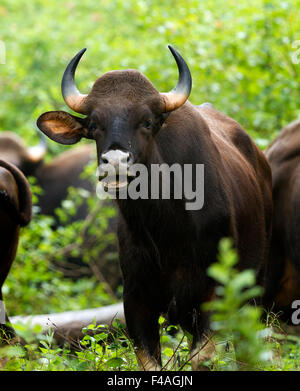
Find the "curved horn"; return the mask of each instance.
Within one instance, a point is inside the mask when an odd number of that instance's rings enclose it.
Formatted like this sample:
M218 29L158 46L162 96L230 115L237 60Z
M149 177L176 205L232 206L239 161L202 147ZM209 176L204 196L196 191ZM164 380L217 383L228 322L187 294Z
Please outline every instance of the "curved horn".
M192 86L192 80L189 68L185 61L179 53L170 45L167 45L176 61L179 73L179 79L177 84L170 92L166 93L160 93L161 97L162 109L163 112L167 112L172 111L178 108L184 104L188 98L190 94Z
M89 95L81 94L77 88L74 81L74 77L77 66L82 56L86 50L86 47L77 53L70 62L67 67L65 71L62 79L61 88L63 97L67 105L73 110L78 113L85 114L84 105L85 98Z
M30 161L36 163L40 162L44 157L48 149L47 140L44 134L40 132L38 132L39 134L40 140L38 144L32 147L29 147L27 150L28 156Z

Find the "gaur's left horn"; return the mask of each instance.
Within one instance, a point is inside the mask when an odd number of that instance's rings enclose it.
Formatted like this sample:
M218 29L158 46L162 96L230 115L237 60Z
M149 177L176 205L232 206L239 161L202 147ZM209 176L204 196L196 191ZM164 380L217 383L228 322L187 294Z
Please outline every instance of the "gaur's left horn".
M177 84L170 92L166 93L160 93L161 97L162 111L165 112L173 111L181 106L185 103L189 96L192 88L192 80L190 71L185 61L179 53L170 45L168 46L177 64L179 73L179 79Z
M88 95L80 93L75 84L74 78L76 69L79 62L82 56L86 50L86 47L78 52L70 62L67 67L65 71L62 79L61 88L63 97L67 105L73 110L78 113L85 114L85 100Z

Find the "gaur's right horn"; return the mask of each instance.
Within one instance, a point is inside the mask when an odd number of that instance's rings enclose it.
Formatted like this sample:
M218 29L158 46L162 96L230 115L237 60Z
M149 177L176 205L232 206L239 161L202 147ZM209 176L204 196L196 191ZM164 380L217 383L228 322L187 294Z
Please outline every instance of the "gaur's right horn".
M174 57L178 67L179 75L179 79L177 85L169 92L160 94L161 96L162 111L165 112L173 111L181 106L185 103L189 96L192 88L192 80L190 71L188 66L182 56L170 45L167 45Z
M86 47L78 52L70 62L67 67L65 71L62 79L61 88L63 97L67 105L73 110L78 113L85 114L85 100L88 95L80 93L75 84L74 78L76 69L79 62L82 56L86 50Z

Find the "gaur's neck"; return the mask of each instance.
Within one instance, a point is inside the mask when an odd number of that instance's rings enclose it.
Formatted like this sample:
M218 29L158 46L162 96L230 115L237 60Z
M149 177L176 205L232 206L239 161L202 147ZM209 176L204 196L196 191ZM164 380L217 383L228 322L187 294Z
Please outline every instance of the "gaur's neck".
M208 153L210 149L207 143L211 142L209 130L199 113L192 107L188 107L189 116L187 117L186 126L182 128L182 123L177 119L182 117L174 113L170 116L164 125L154 138L148 150L147 159L142 162L147 170L148 182L148 195L147 199L134 199L116 200L122 215L129 224L134 220L140 224L150 225L155 221L156 225L161 225L168 221L177 221L177 219L188 218L189 213L186 209L186 195L184 187L184 180L185 170L188 165L191 169L194 183L199 166L196 171L196 165L205 165L207 173L212 170L211 163L211 159ZM163 199L161 191L161 187L164 183L160 179L159 199L151 198L151 189L154 181L150 171L158 169L163 163L169 170L170 186L170 199ZM177 183L181 184L181 195L180 199L174 199L174 177L172 173L174 164L178 170ZM209 177L213 177L217 174L213 173Z

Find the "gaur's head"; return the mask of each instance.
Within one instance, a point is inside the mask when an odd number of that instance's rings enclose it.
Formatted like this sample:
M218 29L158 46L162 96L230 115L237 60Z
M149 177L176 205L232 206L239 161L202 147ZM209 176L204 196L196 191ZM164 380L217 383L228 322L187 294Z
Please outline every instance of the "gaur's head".
M26 147L22 139L15 133L6 131L2 131L0 134L0 155L1 159L6 161L14 165L20 169L25 175L32 175L36 169L41 163L47 150L47 144L45 139L45 135L41 134L40 142L36 145L31 147Z
M177 86L167 93L160 93L144 75L136 70L109 71L96 80L89 94L85 95L80 93L76 87L74 80L75 71L82 56L86 49L82 49L71 61L65 70L62 81L62 94L67 105L74 111L85 115L85 118L80 118L63 111L53 111L42 114L37 121L38 126L50 139L63 144L73 144L78 142L82 137L96 140L99 170L104 172L107 164L115 167L125 165L129 168L134 163L143 163L151 146L153 140L169 113L183 105L189 97L192 83L189 68L179 53L169 45L170 50L176 61L179 72L179 78ZM121 185L119 180L111 186L117 188Z

